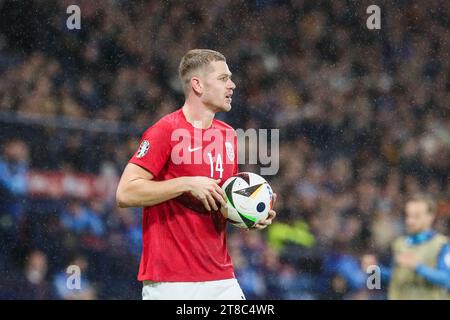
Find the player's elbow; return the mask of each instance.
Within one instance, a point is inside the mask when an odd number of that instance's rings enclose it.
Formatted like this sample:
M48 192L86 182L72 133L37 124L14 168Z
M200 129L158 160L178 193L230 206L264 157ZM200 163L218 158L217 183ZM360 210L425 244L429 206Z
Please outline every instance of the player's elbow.
M117 207L122 208L128 208L131 206L129 205L125 202L120 200L118 200L116 201Z
M127 195L127 193L122 190L119 188L118 187L116 194L116 205L120 208L126 208L131 207L131 203L130 199Z

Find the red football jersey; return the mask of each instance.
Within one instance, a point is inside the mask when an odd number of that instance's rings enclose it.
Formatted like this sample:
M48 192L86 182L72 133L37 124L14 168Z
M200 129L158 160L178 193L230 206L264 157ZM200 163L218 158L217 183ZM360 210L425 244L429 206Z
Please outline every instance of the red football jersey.
M162 282L182 282L220 280L235 277L226 242L226 221L219 211L206 211L200 202L187 193L177 198L143 209L143 246L138 277L139 281L148 280ZM145 131L142 137L139 149L130 161L152 173L156 182L184 176L204 176L216 179L221 178L221 184L238 171L237 156L237 139L235 130L224 122L214 119L209 129L196 129L186 119L181 108L167 115Z

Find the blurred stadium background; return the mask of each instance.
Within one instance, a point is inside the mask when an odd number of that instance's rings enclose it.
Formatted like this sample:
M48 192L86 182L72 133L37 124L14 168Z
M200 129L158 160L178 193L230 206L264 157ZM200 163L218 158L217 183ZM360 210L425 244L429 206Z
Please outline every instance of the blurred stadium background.
M162 116L181 106L183 97L177 77L177 66L183 54L191 48L212 48L225 54L237 85L231 113L218 116L236 128L279 128L281 137L279 174L268 178L279 197L276 205L278 221L264 232L243 233L230 228L229 247L240 284L249 299L385 299L385 290L367 290L358 259L365 253L378 253L384 262L389 261L389 243L403 232L403 201L406 195L419 190L431 192L438 200L437 229L448 236L450 216L450 2L443 0L415 1L290 1L274 0L232 1L88 1L2 1L0 5L0 202L0 299L140 299L141 287L136 279L141 242L141 210L119 209L115 206L115 188L121 171L137 147L141 132ZM75 294L65 288L66 267L74 263L82 268L82 289ZM382 17L381 31L366 29L366 8L372 4L380 5ZM66 8L73 3L81 7L81 30L66 29ZM240 169L258 172L257 166L246 166Z

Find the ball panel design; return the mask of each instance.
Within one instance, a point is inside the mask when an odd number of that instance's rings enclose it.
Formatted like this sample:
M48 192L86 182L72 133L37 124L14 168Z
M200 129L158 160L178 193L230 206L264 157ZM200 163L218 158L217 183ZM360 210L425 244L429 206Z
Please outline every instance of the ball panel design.
M229 222L238 227L243 228L251 228L259 221L264 219L268 216L268 212L271 208L272 202L272 192L270 187L266 180L260 176L256 174L248 172L242 172L228 179L222 186L227 198L227 208L220 208L223 215Z

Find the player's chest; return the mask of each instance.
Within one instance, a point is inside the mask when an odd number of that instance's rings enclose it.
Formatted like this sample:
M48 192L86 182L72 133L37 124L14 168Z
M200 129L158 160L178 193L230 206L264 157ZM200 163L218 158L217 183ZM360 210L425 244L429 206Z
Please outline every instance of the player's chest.
M176 176L205 176L217 179L225 179L232 175L236 162L235 143L232 137L227 137L223 135L210 136L206 135L198 135L194 136L185 137L172 145L171 160L169 163L169 172L176 172Z

